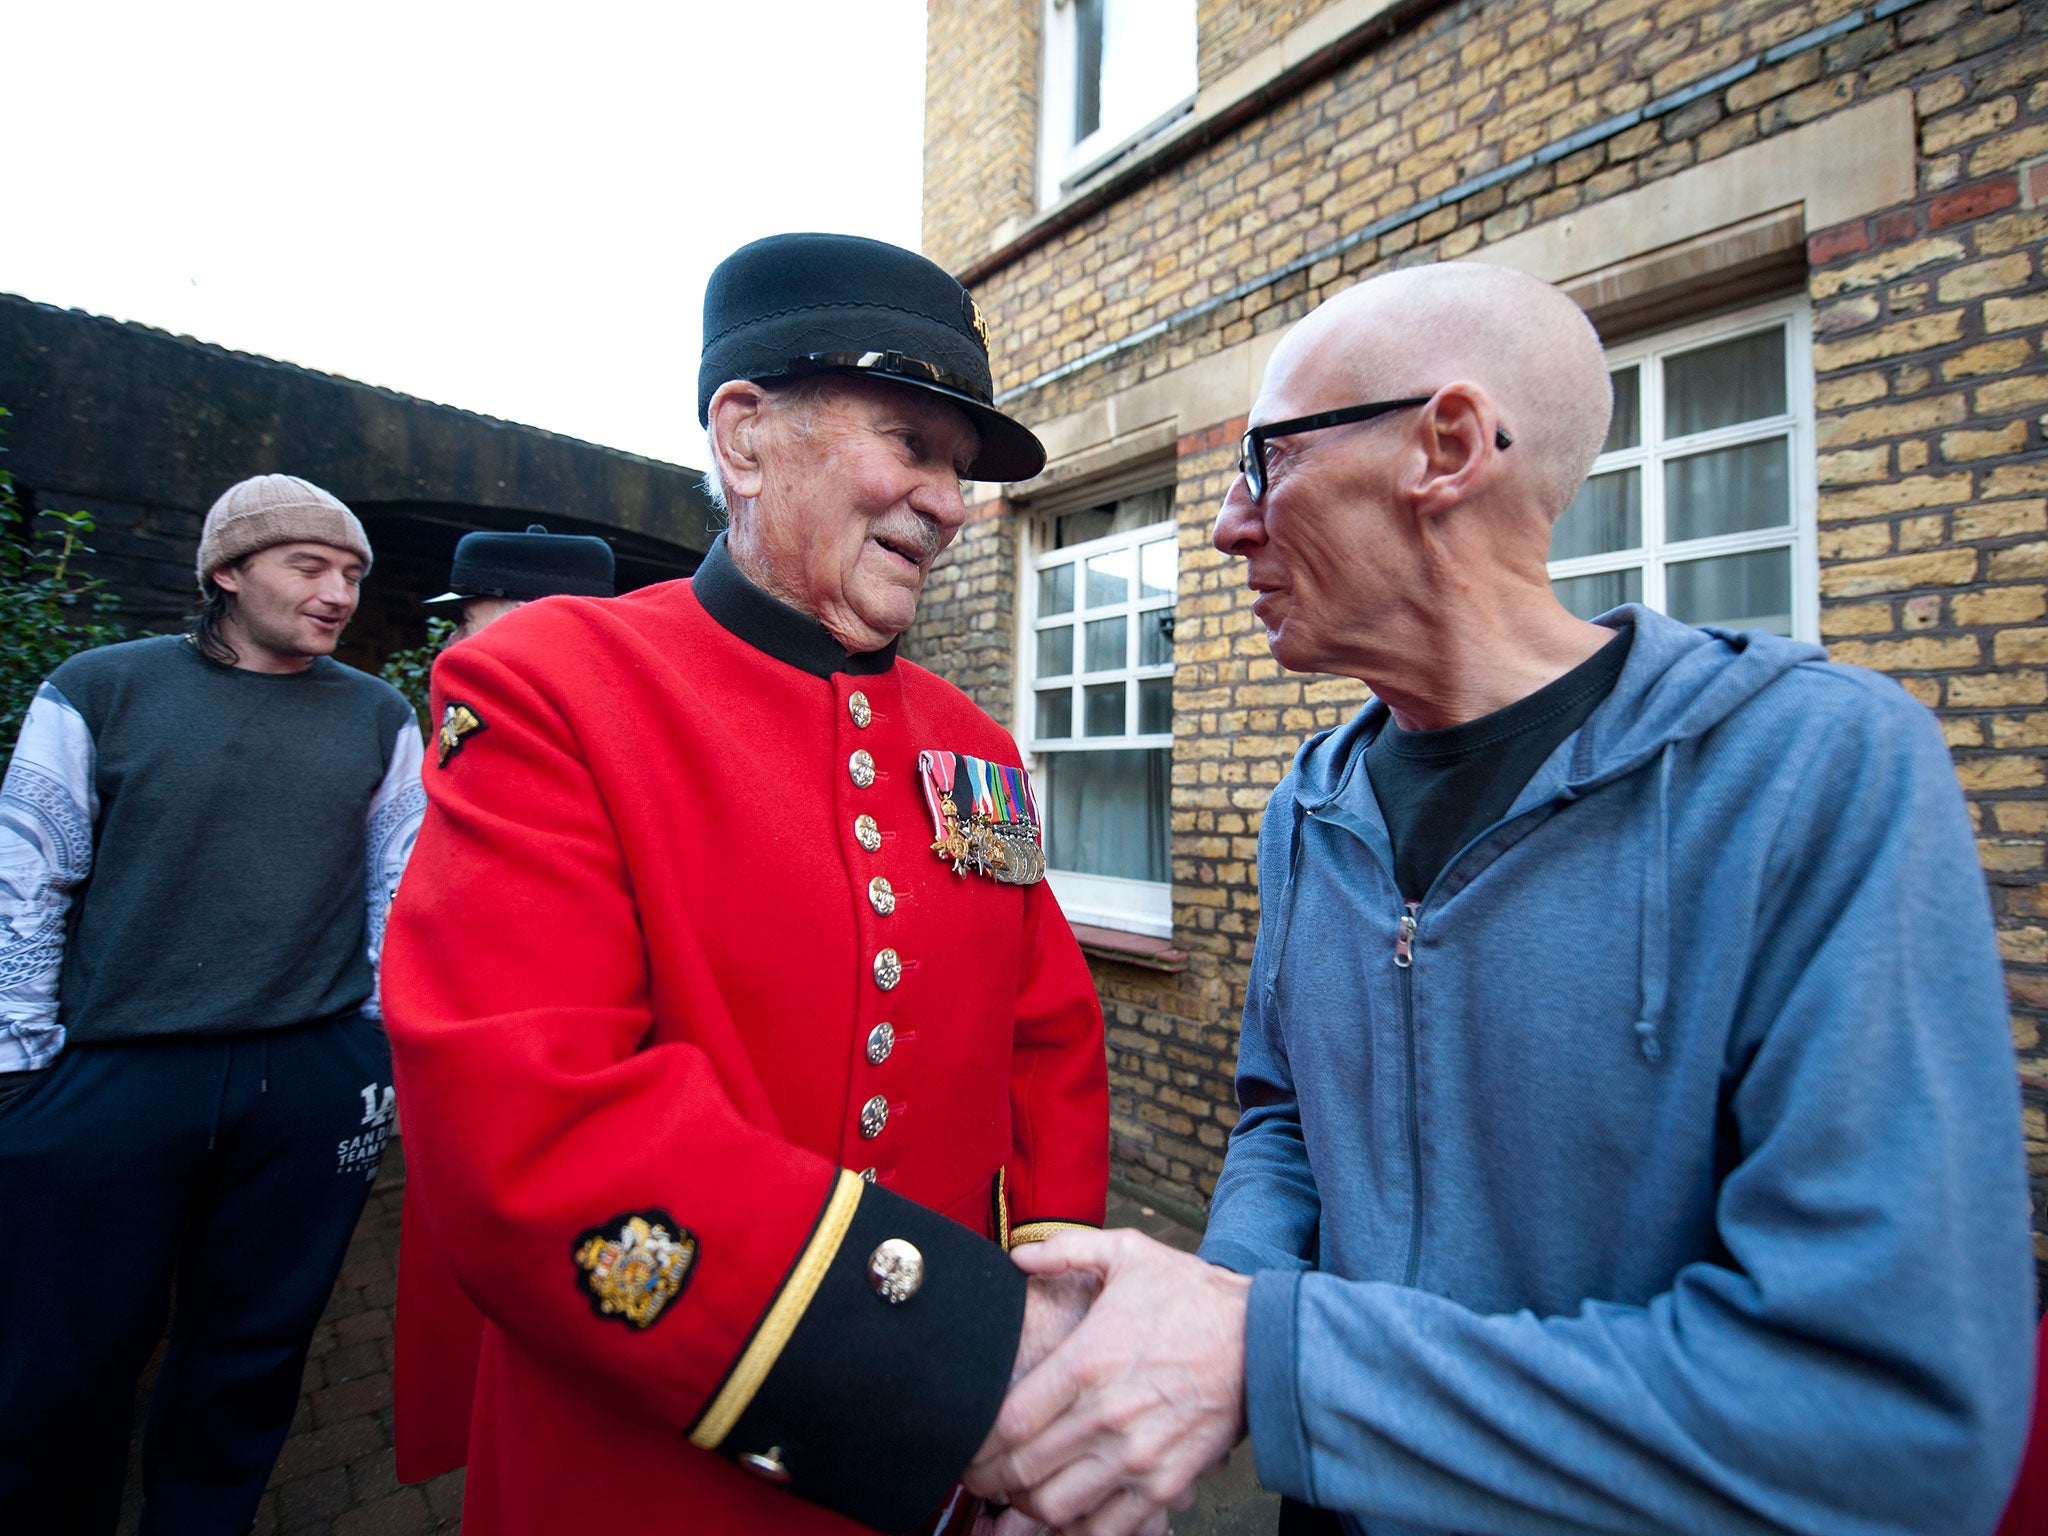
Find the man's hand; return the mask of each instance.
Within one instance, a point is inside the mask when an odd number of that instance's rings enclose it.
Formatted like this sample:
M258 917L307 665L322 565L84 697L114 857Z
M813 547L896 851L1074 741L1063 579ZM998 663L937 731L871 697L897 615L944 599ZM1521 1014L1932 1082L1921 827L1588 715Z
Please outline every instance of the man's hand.
M1165 1510L1187 1505L1195 1478L1225 1457L1244 1432L1245 1317L1251 1281L1126 1230L1099 1233L1070 1231L1017 1251L1014 1261L1037 1277L1090 1274L1101 1277L1102 1291L1068 1340L1014 1386L987 1441L963 1478L970 1491L1010 1498L1020 1509L1071 1536L1118 1536L1165 1530Z

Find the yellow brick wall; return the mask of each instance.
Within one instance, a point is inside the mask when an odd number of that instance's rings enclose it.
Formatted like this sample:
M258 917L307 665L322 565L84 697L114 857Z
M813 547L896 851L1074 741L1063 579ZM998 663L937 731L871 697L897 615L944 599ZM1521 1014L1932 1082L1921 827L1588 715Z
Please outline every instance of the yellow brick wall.
M1039 62L1039 0L929 0L926 55L926 101L922 249L937 263L955 270L990 247L992 233L1007 219L1028 216L1035 208L1036 109Z
M1292 28L1326 6L1331 0L1260 0L1256 3L1245 3L1241 0L1200 0L1197 9L1199 82L1206 86L1280 39Z
M995 335L998 389L1012 389L1382 221L1386 232L1010 401L1028 421L1055 419L1290 321L1360 277L1399 263L1451 258L1889 92L1911 91L1918 139L1913 198L1850 226L1807 232L1818 435L1823 632L1838 658L1887 671L1941 715L1976 822L2008 966L2037 1191L2048 1183L2048 706L2048 385L2039 354L2048 325L2048 7L2001 0L1923 0L1880 16L1840 0L1495 0L1434 9L976 283ZM1211 1189L1233 1110L1226 1090L1258 907L1253 846L1263 805L1304 734L1348 716L1364 697L1354 682L1287 675L1268 656L1235 567L1206 546L1240 423L1184 423L1177 491L1183 569L1176 645L1173 855L1175 943L1190 955L1186 972L1165 977L1104 961L1095 968L1110 1022L1118 1172L1167 1196L1199 1203ZM1784 44L1797 50L1660 116L1404 223L1417 202ZM1261 45L1288 7L1204 2L1204 61ZM943 669L941 634L919 639Z

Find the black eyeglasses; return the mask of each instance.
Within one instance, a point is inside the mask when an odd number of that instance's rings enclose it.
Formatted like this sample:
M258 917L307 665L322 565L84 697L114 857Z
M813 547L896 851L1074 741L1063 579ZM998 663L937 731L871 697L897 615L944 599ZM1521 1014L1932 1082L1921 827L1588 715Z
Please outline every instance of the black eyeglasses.
M1251 499L1257 501L1263 498L1267 486L1265 448L1270 439L1370 420L1393 411L1427 404L1435 396L1424 396L1351 406L1251 428L1243 435L1237 469L1246 482ZM1495 439L1497 448L1504 451L1512 445L1514 438L1503 428L1496 427Z

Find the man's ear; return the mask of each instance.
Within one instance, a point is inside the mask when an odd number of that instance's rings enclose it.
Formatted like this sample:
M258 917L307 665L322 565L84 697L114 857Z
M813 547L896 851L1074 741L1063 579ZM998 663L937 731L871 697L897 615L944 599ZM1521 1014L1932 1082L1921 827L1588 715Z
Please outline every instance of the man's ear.
M209 579L222 591L232 594L238 594L241 561L236 561L219 567L209 574Z
M1444 385L1421 411L1419 426L1419 453L1414 461L1414 477L1408 489L1420 517L1439 516L1475 495L1495 471L1501 451L1495 435L1499 427L1498 412L1490 395L1480 386L1464 381Z
M762 488L762 469L758 447L762 433L767 394L759 385L745 379L723 383L711 399L708 415L708 433L722 483L730 497L749 500L757 498Z

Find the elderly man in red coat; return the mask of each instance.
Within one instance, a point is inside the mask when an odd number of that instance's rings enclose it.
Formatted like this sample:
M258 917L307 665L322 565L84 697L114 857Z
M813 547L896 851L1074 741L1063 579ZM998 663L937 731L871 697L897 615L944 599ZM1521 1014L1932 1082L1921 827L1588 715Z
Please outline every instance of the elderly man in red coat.
M466 1531L551 1534L628 1518L678 1530L823 1533L914 1529L947 1502L1017 1370L1051 1345L1083 1303L1024 1280L1005 1251L1068 1224L1100 1225L1108 1170L1102 1018L1087 968L1043 877L1036 805L1014 741L958 690L894 653L932 563L965 521L960 479L1024 479L1044 462L1037 439L993 408L985 326L964 288L912 252L849 237L792 234L747 245L718 268L707 295L700 405L732 523L694 578L608 601L554 597L527 606L439 660L429 812L386 940L385 988L411 1178L401 1273L398 1427L403 1475L418 1478L467 1459Z

